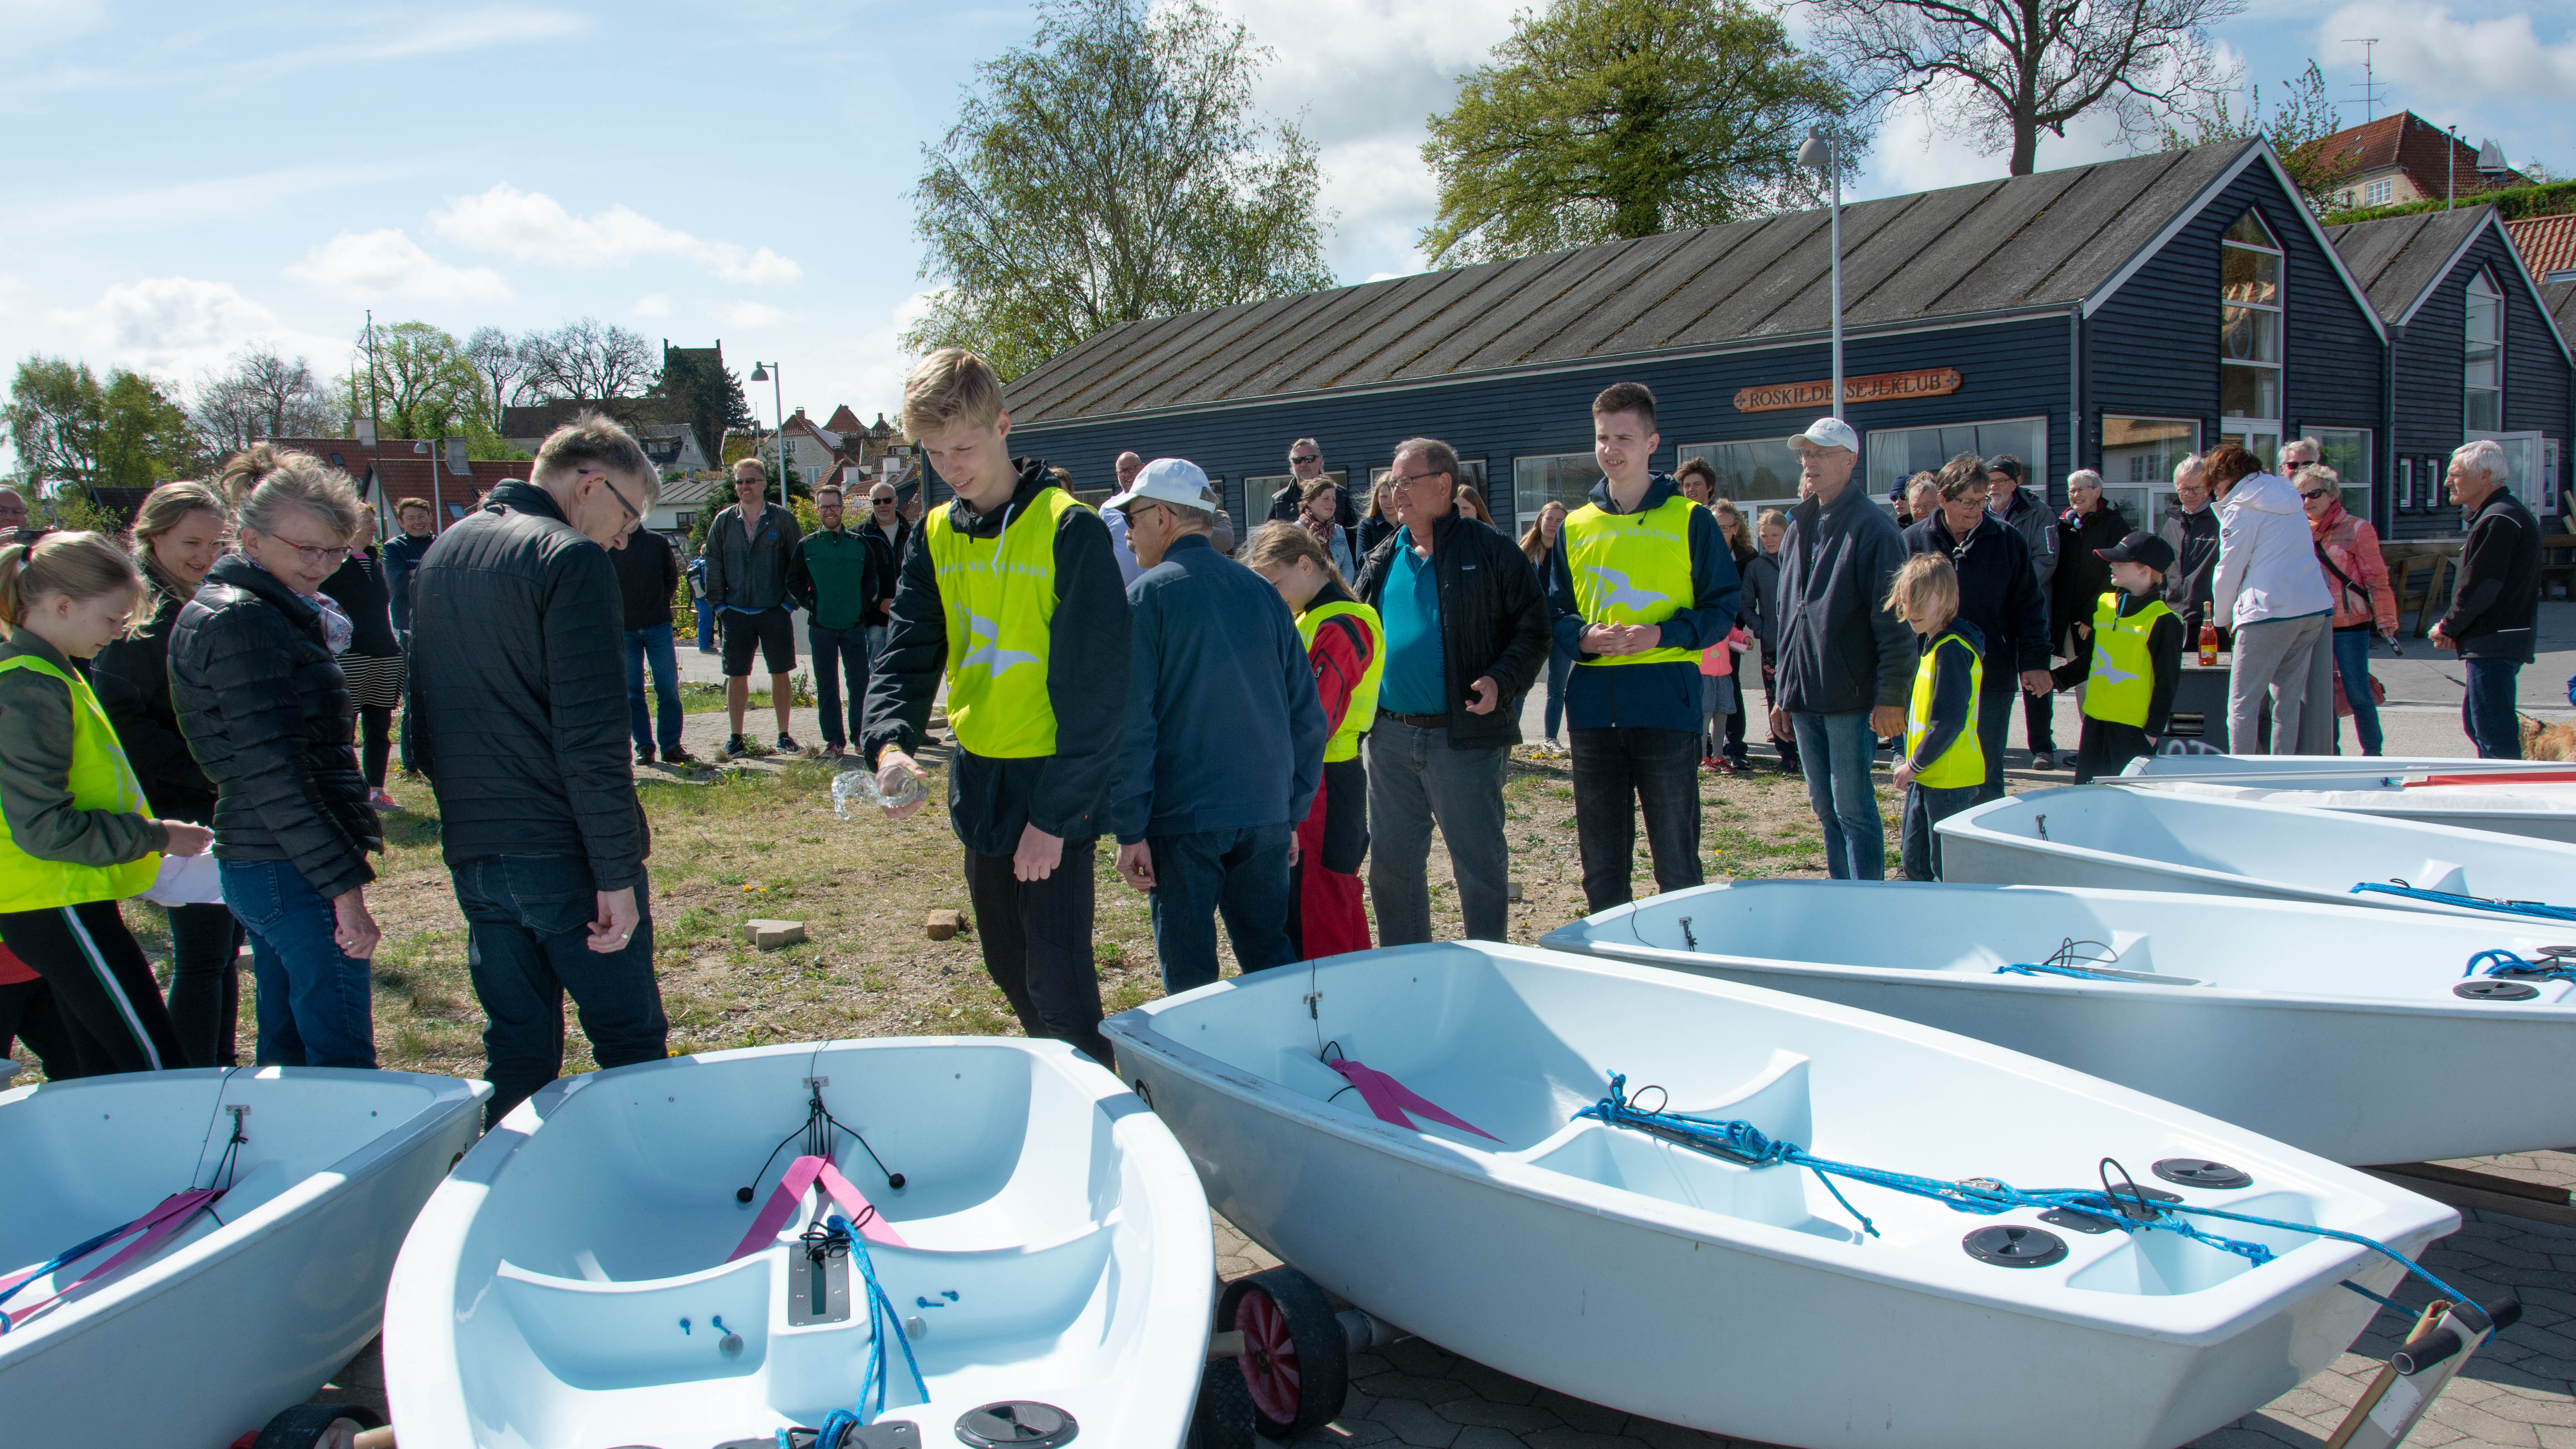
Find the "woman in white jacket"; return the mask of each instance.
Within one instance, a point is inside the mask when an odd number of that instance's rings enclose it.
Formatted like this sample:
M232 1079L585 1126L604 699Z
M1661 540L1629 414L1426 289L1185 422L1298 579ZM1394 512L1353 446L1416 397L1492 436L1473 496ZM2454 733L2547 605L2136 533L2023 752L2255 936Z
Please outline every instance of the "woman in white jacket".
M2331 721L2305 721L2311 698L2331 698L2333 660L2328 631L2333 607L2300 498L2289 481L2265 471L2256 456L2238 445L2224 444L2207 452L2202 461L2220 518L2220 554L2212 584L2214 615L2233 620L2234 645L2229 694L2229 753L2258 754L2257 725L2266 693L2272 702L2271 754L2300 753L2303 722L2313 725L2312 735L2331 728Z

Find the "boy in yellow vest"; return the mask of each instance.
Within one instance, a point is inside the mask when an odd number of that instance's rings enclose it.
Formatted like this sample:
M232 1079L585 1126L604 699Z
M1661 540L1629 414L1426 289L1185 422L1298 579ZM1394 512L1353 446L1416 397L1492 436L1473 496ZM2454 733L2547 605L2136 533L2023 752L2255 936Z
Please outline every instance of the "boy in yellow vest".
M890 799L922 778L911 756L926 738L931 703L944 677L955 746L950 764L949 814L965 850L965 875L986 969L1011 1003L1027 1035L1064 1040L1109 1067L1114 1058L1104 1037L1092 942L1096 853L1123 738L1130 668L1129 607L1106 527L1098 515L1062 490L1041 459L1011 457L1001 381L982 357L945 347L924 358L906 381L903 429L957 497L928 511L904 552L886 640L870 682L862 745ZM889 812L906 816L921 807L917 799Z
M2081 684L2083 721L2075 774L2076 784L2119 773L2128 761L2152 753L2165 730L2179 673L2185 632L2183 620L2161 601L2164 579L2177 558L2172 544L2156 535L2134 530L2113 547L2095 551L2110 564L2113 589L2098 596L2089 619L2091 634L2082 653L2052 674L2061 689Z
M1983 673L1984 637L1975 624L1959 617L1958 577L1947 555L1935 552L1910 555L1894 576L1884 606L1919 636L1920 652L1906 719L1905 752L1893 771L1893 784L1906 792L1902 828L1902 870L1908 881L1940 880L1941 855L1936 823L1972 804L1985 781L1984 758L1976 724Z

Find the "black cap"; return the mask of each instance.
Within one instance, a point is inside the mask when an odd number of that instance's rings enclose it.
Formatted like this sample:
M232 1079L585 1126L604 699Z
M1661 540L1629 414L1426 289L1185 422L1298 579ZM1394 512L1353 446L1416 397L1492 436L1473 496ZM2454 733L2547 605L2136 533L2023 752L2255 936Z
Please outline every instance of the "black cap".
M2025 480L2023 464L2014 456L2004 453L1989 460L1986 465L1988 473L2000 472L2006 474L2018 485Z
M2161 573L2169 572L2174 565L2176 556L2171 544L2157 535L2141 531L2132 531L2114 547L2095 550L2098 556L2108 561L2140 563Z

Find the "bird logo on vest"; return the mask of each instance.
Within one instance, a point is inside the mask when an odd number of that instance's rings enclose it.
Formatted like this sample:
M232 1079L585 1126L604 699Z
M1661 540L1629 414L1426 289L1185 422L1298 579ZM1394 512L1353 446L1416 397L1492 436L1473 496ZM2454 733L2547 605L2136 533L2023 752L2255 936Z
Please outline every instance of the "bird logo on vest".
M960 607L967 619L969 636L978 643L960 661L960 669L982 664L996 677L1021 663L1038 662L1038 655L1028 652L1001 648L997 642L998 624Z
M2105 685L2119 685L2139 679L2141 675L2118 669L2112 662L2107 651L2098 642L2092 664L2092 671L2095 681Z
M1586 570L1604 583L1608 591L1602 601L1607 606L1640 609L1672 602L1666 595L1640 589L1632 585L1624 571L1586 564Z

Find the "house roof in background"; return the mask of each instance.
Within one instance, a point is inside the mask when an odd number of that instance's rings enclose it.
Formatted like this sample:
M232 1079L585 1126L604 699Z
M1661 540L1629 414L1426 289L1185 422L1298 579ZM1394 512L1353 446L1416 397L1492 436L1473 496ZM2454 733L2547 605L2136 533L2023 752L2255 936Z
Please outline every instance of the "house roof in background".
M2478 149L2412 112L2403 112L2330 134L2311 144L2325 168L2339 167L2354 175L2396 167L2407 174L2420 193L2440 198L2445 184L2452 186L2451 196L2464 196L2502 186L2530 185L2527 176L2510 171L2493 183L2477 170Z
M2576 213L2508 220L2503 224L2530 272L2537 278L2546 279L2562 272L2576 273Z
M2541 291L2542 300L2563 336L2576 336L2576 281L2542 284Z
M660 497L661 506L687 506L701 504L721 494L730 499L732 485L729 476L710 477L685 477L668 480L664 483Z
M1257 398L1436 381L1465 375L1820 335L1829 329L1830 242L1827 212L1817 208L1507 262L1476 265L1112 327L1054 357L1010 384L1011 415L1020 426ZM2162 153L1847 205L1843 210L1845 327L1865 329L2066 307L2107 296L2165 233L2268 149L2248 141Z

